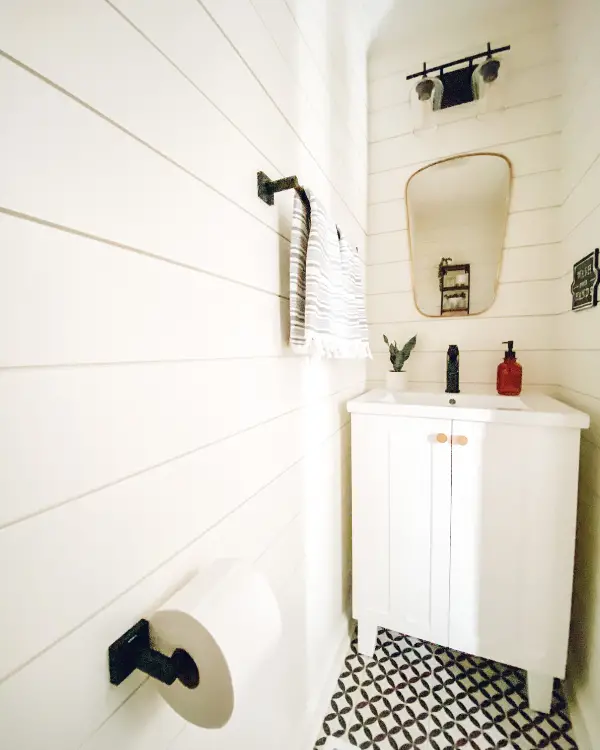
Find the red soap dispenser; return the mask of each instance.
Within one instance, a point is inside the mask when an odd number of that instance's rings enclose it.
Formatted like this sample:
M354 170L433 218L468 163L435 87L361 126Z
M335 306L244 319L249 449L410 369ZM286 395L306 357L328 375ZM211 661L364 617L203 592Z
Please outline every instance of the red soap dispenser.
M522 386L522 366L516 361L516 354L513 350L513 341L502 342L507 344L508 348L505 352L505 356L504 361L500 363L497 369L497 391L499 395L516 396L520 394Z

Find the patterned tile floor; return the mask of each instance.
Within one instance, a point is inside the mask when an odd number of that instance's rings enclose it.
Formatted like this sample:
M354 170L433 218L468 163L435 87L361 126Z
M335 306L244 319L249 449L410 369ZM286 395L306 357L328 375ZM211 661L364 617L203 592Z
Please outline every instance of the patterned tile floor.
M344 750L348 747L381 750L448 750L455 747L471 750L553 748L576 750L577 746L571 735L571 725L559 682L555 681L552 712L549 716L528 710L524 672L504 665L468 655L380 628L375 657L372 661L358 653L355 636L331 702L331 711L326 716L314 750Z

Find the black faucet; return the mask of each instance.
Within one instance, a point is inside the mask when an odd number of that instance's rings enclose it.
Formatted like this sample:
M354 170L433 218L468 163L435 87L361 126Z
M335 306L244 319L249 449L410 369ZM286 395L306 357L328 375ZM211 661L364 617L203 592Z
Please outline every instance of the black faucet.
M457 345L449 345L447 353L446 382L446 393L459 393L459 349Z

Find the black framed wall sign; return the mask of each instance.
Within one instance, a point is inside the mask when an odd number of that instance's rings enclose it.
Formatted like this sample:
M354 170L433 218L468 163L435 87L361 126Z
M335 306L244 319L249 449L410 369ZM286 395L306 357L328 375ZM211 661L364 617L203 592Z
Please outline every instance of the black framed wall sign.
M598 248L573 265L573 280L571 285L572 303L572 310L581 310L596 306L598 303L598 290L600 283L600 279L599 256L600 252Z

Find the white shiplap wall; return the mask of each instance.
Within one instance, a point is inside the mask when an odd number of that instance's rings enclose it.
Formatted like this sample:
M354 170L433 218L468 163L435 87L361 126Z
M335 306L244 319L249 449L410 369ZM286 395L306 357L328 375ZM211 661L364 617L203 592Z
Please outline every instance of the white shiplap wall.
M582 434L578 530L569 673L572 702L572 716L581 750L600 748L600 604L600 307L576 313L570 311L571 304L570 289L573 263L600 245L600 131L597 124L600 114L600 81L591 72L595 60L600 29L600 6L596 0L578 0L561 4L560 36L564 73L564 100L562 130L564 168L562 186L561 228L563 241L560 289L561 310L559 334L560 343L559 378L561 398L591 415L591 428ZM583 74L586 78L585 92L577 84Z
M347 399L364 388L364 363L311 363L287 350L289 193L268 207L256 198L256 172L263 169L274 178L294 173L314 189L361 250L366 242L366 60L361 20L352 3L335 0L83 0L28 0L0 6L0 163L0 384L1 510L0 737L7 750L265 748L310 747L338 652L347 637L346 593L349 484ZM168 597L197 567L228 554L256 560L279 596L284 620L284 642L228 728L211 734L187 725L157 698L155 687L135 674L117 689L107 683L106 648L122 632Z
M408 365L411 382L438 386L445 380L445 353L450 342L458 344L461 351L461 383L472 388L493 386L505 346L501 342L512 338L524 371L524 385L547 388L556 384L553 329L558 309L553 292L559 271L560 237L558 222L560 198L560 98L559 57L556 41L556 22L551 3L536 0L499 15L478 13L476 17L456 19L457 27L399 39L392 45L375 43L370 53L369 116L369 233L367 281L369 319L374 360L367 374L371 382L381 382L389 365L382 333L403 343L417 332L419 341ZM500 287L495 303L485 314L467 319L427 319L415 309L411 287L404 196L407 179L419 168L437 159L479 149L499 153L511 158L515 177L504 254ZM476 102L436 113L437 128L414 130L408 100L413 81L406 82L406 75L421 67L423 60L435 65L485 48L487 39L494 45L511 44L511 51L504 55L501 71L505 108L480 115Z

